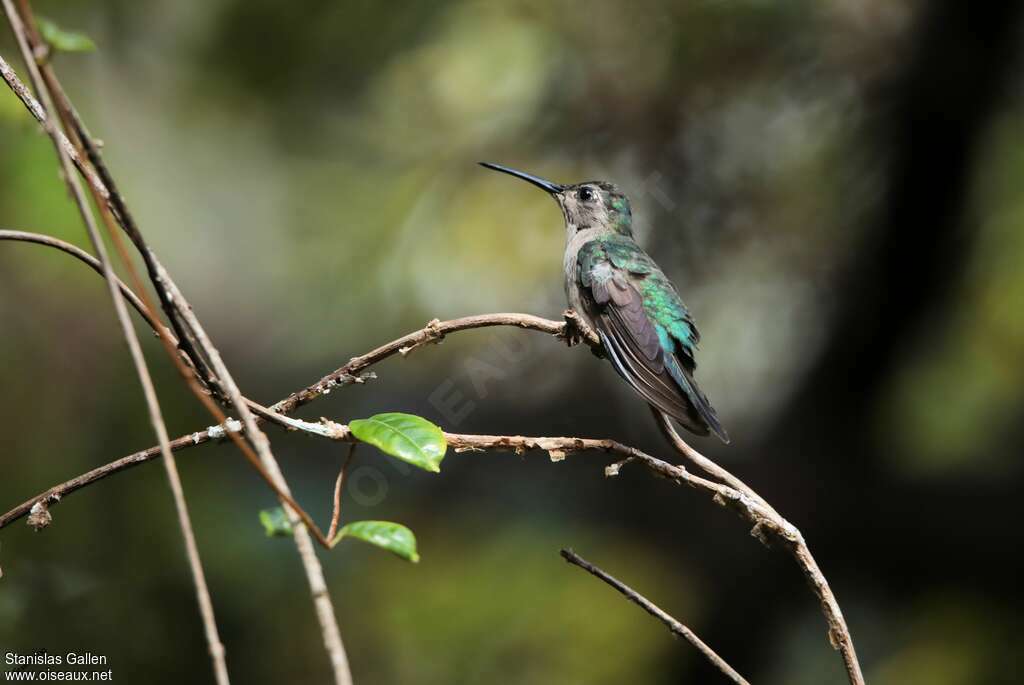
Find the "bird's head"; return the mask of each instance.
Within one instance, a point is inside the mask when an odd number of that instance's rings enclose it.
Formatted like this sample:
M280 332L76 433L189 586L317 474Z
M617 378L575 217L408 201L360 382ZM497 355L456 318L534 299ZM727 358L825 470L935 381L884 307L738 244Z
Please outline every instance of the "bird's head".
M562 210L569 238L579 230L595 229L599 232L606 232L632 236L632 217L628 198L613 184L601 181L588 181L580 183L559 185L530 174L492 163L480 162L482 166L520 178L544 190L557 201Z

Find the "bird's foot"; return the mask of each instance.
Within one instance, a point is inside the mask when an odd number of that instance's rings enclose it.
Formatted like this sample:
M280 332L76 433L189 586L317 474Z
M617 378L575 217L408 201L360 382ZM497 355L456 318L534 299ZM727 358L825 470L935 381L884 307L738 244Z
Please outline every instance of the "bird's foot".
M563 314L566 326L562 337L570 347L583 343L589 345L596 356L602 356L601 352L602 344L599 336L578 313L571 309L566 309Z

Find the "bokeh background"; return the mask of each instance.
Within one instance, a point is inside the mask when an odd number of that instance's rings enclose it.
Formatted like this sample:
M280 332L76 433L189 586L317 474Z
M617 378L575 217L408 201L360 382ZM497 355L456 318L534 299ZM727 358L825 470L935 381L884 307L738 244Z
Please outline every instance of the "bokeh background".
M870 683L1017 683L1023 647L1019 513L1024 406L1024 101L1020 85L1021 5L918 0L552 2L548 1L408 3L245 0L86 3L39 0L37 11L93 37L97 53L56 57L67 90L97 137L148 239L185 289L248 396L271 403L369 349L432 320L499 310L561 315L563 231L556 206L534 188L476 167L485 158L560 180L611 179L631 194L640 239L675 281L703 331L699 377L734 440L729 446L698 439L694 443L742 477L802 529L845 610ZM606 480L603 455L580 454L553 465L541 454L451 454L439 475L414 473L365 448L357 459L344 506L345 517L400 520L417 532L423 561L416 566L354 542L322 555L357 683L705 683L719 678L691 649L601 583L560 561L558 548L569 545L683 619L754 683L842 683L842 662L828 645L820 609L789 556L752 539L743 523L702 496L629 468ZM53 509L54 524L37 535L21 522L0 532L0 650L104 653L119 682L213 682L165 475L154 462L75 494ZM153 443L146 412L101 279L70 258L35 245L0 243L0 508L7 509L59 481ZM491 329L463 334L377 366L378 381L332 393L301 414L346 420L388 410L415 412L459 432L611 437L671 458L647 411L604 361L535 333ZM300 565L290 542L265 537L256 515L274 499L231 445L205 445L178 457L235 682L326 682L329 672ZM7 90L0 94L0 227L42 231L86 245L45 138ZM299 499L323 521L343 448L271 429L270 436ZM172 433L187 433L210 424L149 336L144 336ZM20 68L12 38L4 34L0 54Z

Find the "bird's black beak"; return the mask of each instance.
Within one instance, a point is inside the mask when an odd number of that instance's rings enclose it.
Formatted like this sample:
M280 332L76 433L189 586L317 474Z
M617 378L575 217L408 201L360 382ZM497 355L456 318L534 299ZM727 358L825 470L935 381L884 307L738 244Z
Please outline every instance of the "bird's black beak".
M564 186L557 184L527 173L492 163L486 162L478 162L482 166L494 170L508 174L526 181L553 195L560 193L564 190Z

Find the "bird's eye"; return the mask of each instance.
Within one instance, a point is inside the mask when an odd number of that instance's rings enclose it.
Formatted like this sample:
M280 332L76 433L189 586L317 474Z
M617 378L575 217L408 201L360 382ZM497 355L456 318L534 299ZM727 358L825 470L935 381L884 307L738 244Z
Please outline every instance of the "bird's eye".
M584 187L578 191L578 196L581 202L588 202L594 199L594 193L589 187Z

